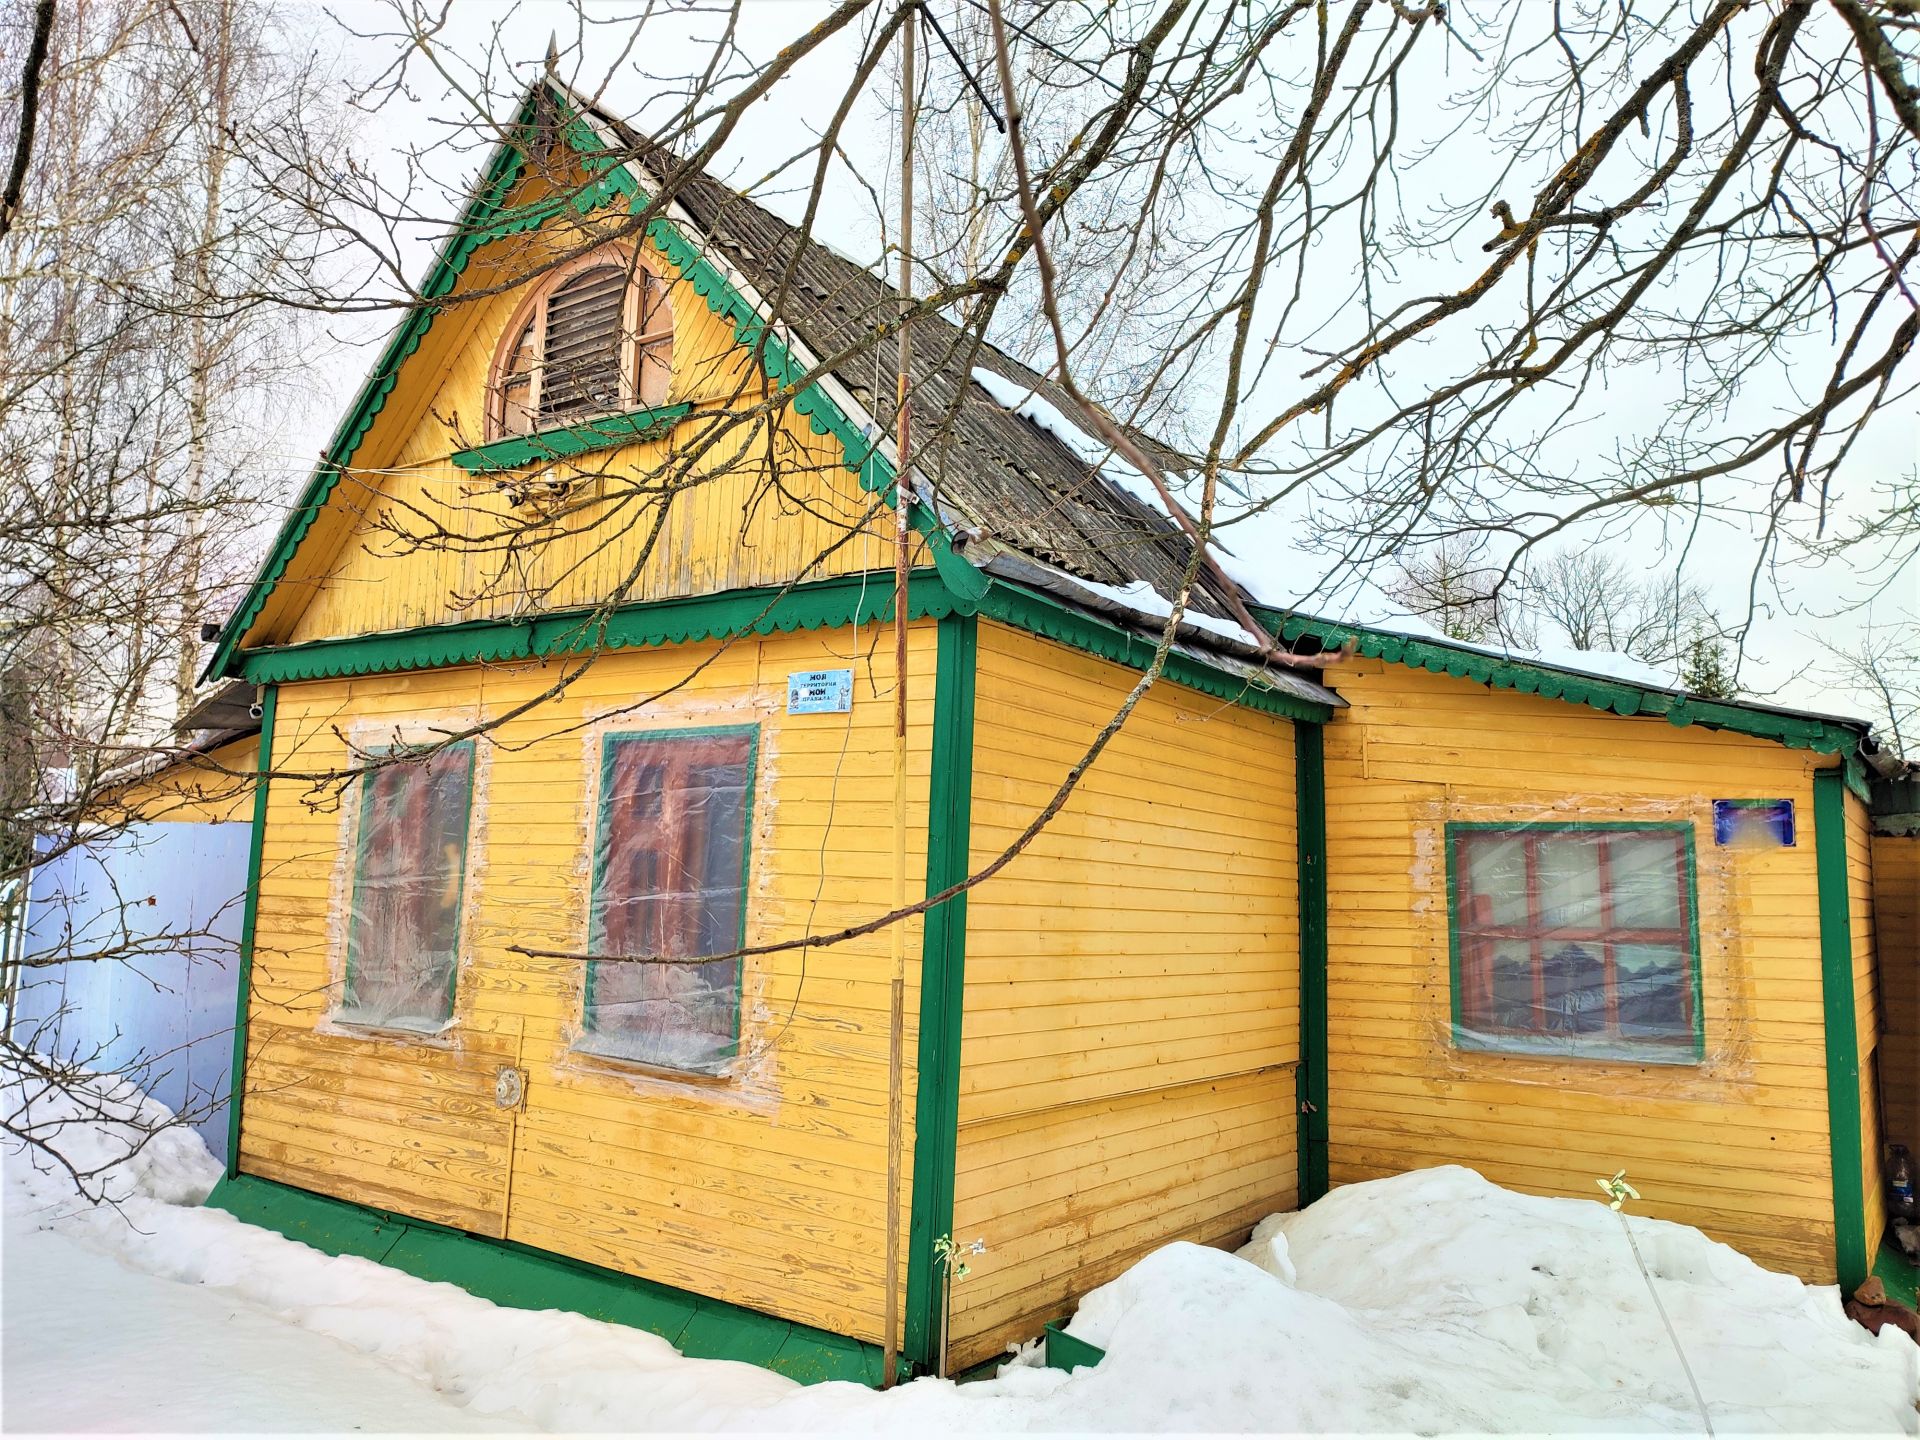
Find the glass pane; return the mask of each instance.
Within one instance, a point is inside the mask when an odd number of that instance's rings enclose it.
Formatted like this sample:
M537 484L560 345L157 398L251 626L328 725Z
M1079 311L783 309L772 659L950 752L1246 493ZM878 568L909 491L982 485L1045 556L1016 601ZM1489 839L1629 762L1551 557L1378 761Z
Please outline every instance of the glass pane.
M1599 849L1594 836L1581 834L1547 834L1538 839L1537 880L1539 895L1539 924L1546 930L1576 929L1586 931L1598 929L1602 923L1600 902Z
M1660 1039L1691 1042L1693 1035L1689 978L1686 953L1677 947L1623 944L1616 947L1615 959L1618 972L1620 1030L1623 1035L1641 1039Z
M349 923L347 972L340 1018L357 1023L399 1028L438 1029L452 1017L472 771L472 747L463 744L438 751L429 761L390 764L363 780L364 791Z
M1680 839L1663 834L1616 836L1611 842L1609 859L1614 926L1625 929L1678 929L1684 921L1680 896L1684 878L1681 872Z
M1468 897L1483 903L1472 907L1472 923L1505 926L1524 926L1528 921L1525 839L1517 835L1475 834L1462 837L1466 866Z
M620 737L610 739L595 906L598 960L590 966L586 1022L593 1051L678 1068L708 1071L720 1070L733 1052L737 1036L739 958L679 965L620 958L724 953L743 942L746 839L751 778L751 735Z

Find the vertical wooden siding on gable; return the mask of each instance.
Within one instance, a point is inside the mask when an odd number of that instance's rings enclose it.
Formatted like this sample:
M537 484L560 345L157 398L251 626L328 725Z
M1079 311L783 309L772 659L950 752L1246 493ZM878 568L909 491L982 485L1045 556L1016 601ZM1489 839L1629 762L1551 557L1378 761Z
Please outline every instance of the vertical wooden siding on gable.
M1885 1138L1888 1143L1903 1143L1920 1156L1920 836L1875 835L1871 839L1876 952L1881 980L1880 995L1883 1008L1879 1067Z
M381 516L417 531L430 524L473 537L526 521L532 510L507 506L488 476L467 475L449 456L482 440L491 360L525 288L450 310L435 323L458 333L458 343L442 359L425 345L406 365L382 416L418 416L404 433L378 424L331 502L354 513L331 573L291 578L303 607L279 644L597 604L623 589L626 602L702 594L891 567L886 536L865 525L874 497L862 492L837 442L814 434L804 417L715 424L729 409L749 409L764 398L753 358L688 282L678 280L669 289L675 322L673 400L696 407L669 435L560 462L549 473L578 480L574 494L620 497L571 515L507 558L499 543L410 550L381 528ZM695 483L673 498L661 523L657 500L627 487L659 470L675 452L694 455ZM469 268L469 287L491 275L521 273L507 257ZM780 473L769 484L769 451Z
M1337 1185L1448 1162L1471 1166L1498 1183L1534 1193L1592 1197L1595 1178L1623 1167L1646 1198L1638 1211L1699 1226L1769 1265L1831 1282L1834 1246L1811 778L1822 758L1752 738L1617 716L1373 660L1338 666L1329 680L1352 707L1327 728L1330 1177ZM1706 1064L1658 1066L1474 1054L1451 1047L1444 823L1448 820L1689 820L1695 828L1703 973ZM1800 838L1795 848L1716 849L1710 804L1715 797L1793 800Z
M1860 1070L1861 1159L1868 1262L1877 1253L1887 1222L1886 1199L1883 1179L1879 1071L1883 1025L1873 912L1875 884L1869 814L1866 804L1850 793L1845 796L1846 842L1848 869L1849 932L1852 949L1855 1008Z
M870 628L611 654L597 661L562 697L508 723L479 749L455 1028L448 1044L318 1032L337 985L340 937L329 916L345 908L339 815L311 812L298 781L275 781L271 790L241 1163L244 1171L528 1244L873 1342L882 1310L889 939L883 934L828 948L748 960L741 1040L759 1063L744 1083L659 1080L571 1053L567 1039L579 1022L583 965L508 951L586 949L591 802L599 731L757 722L761 728L750 859L748 945L836 929L884 911L890 894L892 651ZM501 713L552 683L559 662L282 686L275 763L316 770L341 763L333 726L412 725ZM935 627L923 622L911 634L909 876L923 876ZM853 666L856 698L850 715L785 715L789 671ZM504 1063L526 1069L526 1103L517 1113L493 1107L493 1071ZM686 688L625 718L570 730L681 679L710 660ZM915 1053L920 925L908 925L908 1066ZM912 1068L905 1153L912 1156Z
M1295 1078L1300 1025L1294 736L1290 723L1162 683L1150 692L1057 818L1008 869L977 888L969 899L954 1238L988 1245L955 1293L950 1366L961 1369L1035 1334L1083 1293L1166 1241L1239 1242L1256 1219L1296 1203ZM985 622L979 628L971 850L976 869L999 853L1041 808L1137 678L1133 671Z

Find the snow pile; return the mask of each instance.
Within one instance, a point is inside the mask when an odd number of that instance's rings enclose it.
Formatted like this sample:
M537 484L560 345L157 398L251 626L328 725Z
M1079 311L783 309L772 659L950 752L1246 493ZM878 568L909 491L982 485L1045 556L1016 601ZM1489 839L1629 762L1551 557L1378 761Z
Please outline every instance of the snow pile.
M10 1369L10 1407L31 1390L28 1418L92 1414L72 1392L78 1363L89 1394L132 1390L143 1414L190 1418L176 1429L266 1428L274 1404L300 1407L305 1423L346 1429L377 1395L392 1428L726 1429L941 1433L1019 1430L1686 1431L1699 1428L1690 1392L1614 1216L1601 1203L1518 1196L1454 1166L1341 1189L1304 1212L1268 1219L1240 1256L1180 1243L1161 1248L1085 1299L1070 1330L1109 1351L1102 1364L1069 1374L1018 1364L968 1386L922 1379L883 1396L846 1383L806 1388L745 1364L685 1359L655 1336L561 1312L518 1312L354 1258L334 1258L188 1202L214 1167L185 1130L117 1175L123 1214L77 1205L68 1182L10 1157L6 1179L10 1281L24 1242L54 1243L7 1293L7 1331L39 1337L34 1365ZM1687 1227L1635 1219L1635 1232L1720 1430L1915 1432L1916 1347L1891 1327L1875 1340L1842 1317L1835 1292L1767 1272ZM190 1372L170 1381L151 1356L168 1343L209 1358L227 1378L184 1398L163 1392L197 1385ZM103 1314L154 1343L96 1344ZM319 1361L297 1358L294 1345L330 1345Z

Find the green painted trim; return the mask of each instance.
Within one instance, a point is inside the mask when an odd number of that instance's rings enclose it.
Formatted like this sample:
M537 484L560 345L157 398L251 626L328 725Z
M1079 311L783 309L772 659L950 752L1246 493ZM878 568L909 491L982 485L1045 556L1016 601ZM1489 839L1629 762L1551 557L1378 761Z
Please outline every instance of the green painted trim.
M1900 1252L1890 1239L1884 1240L1876 1258L1873 1273L1881 1279L1890 1297L1912 1309L1920 1309L1920 1267Z
M1138 670L1145 670L1153 658L1154 643L1109 621L1079 611L1050 596L1004 581L994 581L976 607L980 614ZM1287 718L1321 724L1331 721L1334 708L1261 686L1183 654L1170 653L1163 672L1168 680L1223 700Z
M622 741L673 741L744 736L748 739L747 773L743 812L743 838L740 880L741 900L735 945L746 946L754 816L760 752L760 724L748 724L624 730L602 735L598 794L596 798L592 885L589 902L589 950L596 953L603 949L605 939L599 903L608 861L609 823L615 748ZM605 1060L629 1063L656 1070L705 1075L718 1074L718 1067L711 1069L610 1054L585 1042L598 1032L594 1026L592 1008L597 962L588 959L582 998L582 1034L573 1048ZM736 959L734 1022L732 1039L725 1054L728 1060L738 1057L744 1000L745 959Z
M248 1042L252 976L268 804L269 777L272 764L278 689L268 685L261 696L261 721L245 895L240 936L228 1106L227 1176L237 1176Z
M528 621L466 622L245 652L243 673L257 682L344 677L473 664L494 663L634 647L650 647L865 624L892 618L892 576L888 574L852 574L809 582L639 603L601 612L587 609L559 612ZM924 570L914 573L909 586L909 618L935 618L952 613L958 603L937 574Z
M375 794L365 772L354 782L360 787L361 795L354 850L354 863L347 921L347 940L342 987L337 1011L330 1017L339 1024L378 1029L387 1032L433 1034L441 1028L404 1025L393 1021L368 1022L346 1012L347 1000L352 989L357 950L357 928L353 922L353 909L369 856L370 818ZM441 747L447 752L464 754L467 761L466 805L460 835L459 863L460 879L454 906L454 960L449 972L442 1026L454 1017L460 967L461 929L464 919L468 848L471 836L473 801L477 771L474 742L469 738ZM365 753L375 757L410 753L419 747L399 745L371 747Z
M1096 1366L1106 1357L1106 1351L1100 1347L1067 1333L1058 1322L1049 1322L1044 1328L1044 1360L1045 1368L1067 1371L1089 1366Z
M1447 903L1451 1042L1454 1048L1475 1052L1590 1064L1663 1065L1699 1065L1705 1059L1705 1029L1702 950L1699 913L1696 825L1691 821L1448 821L1444 836ZM1689 983L1693 1035L1690 1055L1683 1059L1653 1055L1632 1057L1525 1050L1475 1042L1463 1024L1458 896L1458 834L1482 832L1671 832L1683 836L1688 901Z
M939 1237L951 1234L954 1201L966 938L967 897L964 892L926 912L923 933L913 1175L904 1343L904 1356L920 1373L936 1373L944 1357L938 1355L944 1276L934 1247ZM958 613L939 620L931 755L925 895L936 894L967 877L971 862L970 819L973 769L977 620Z
M1866 774L1858 753L1866 726L1791 714L1735 702L1705 700L1621 680L1590 676L1540 662L1489 654L1439 640L1405 636L1370 627L1340 623L1256 606L1253 613L1289 643L1313 638L1328 650L1350 642L1358 655L1588 707L1624 716L1660 716L1677 727L1695 724L1766 739L1791 747L1840 756L1847 767L1847 785L1865 798Z
M205 1203L245 1222L278 1232L328 1254L359 1256L426 1280L447 1282L508 1308L566 1310L657 1334L692 1358L742 1361L768 1368L805 1384L842 1379L877 1387L881 1378L880 1347L509 1241L481 1237L247 1175L223 1179Z
M1842 1289L1850 1294L1869 1274L1866 1234L1861 1083L1855 1003L1845 819L1845 781L1841 768L1816 770L1814 777L1814 821L1822 992L1829 1116L1831 1183L1835 1229L1836 1272Z
M1300 1047L1297 1074L1298 1116L1296 1139L1298 1171L1298 1206L1303 1207L1322 1197L1329 1189L1328 1046L1328 893L1323 731L1317 724L1295 721L1295 746L1301 1011Z
M492 473L567 458L599 450L615 448L668 433L692 410L691 403L685 403L605 417L581 424L510 437L454 453L451 458L455 466L470 473Z

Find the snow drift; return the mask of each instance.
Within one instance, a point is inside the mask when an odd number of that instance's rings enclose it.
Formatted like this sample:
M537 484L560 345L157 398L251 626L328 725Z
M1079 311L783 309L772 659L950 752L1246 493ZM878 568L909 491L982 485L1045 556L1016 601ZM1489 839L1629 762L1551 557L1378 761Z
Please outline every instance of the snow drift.
M181 1304L154 1325L204 1325L188 1301L212 1290L234 1306L331 1338L464 1408L477 1426L566 1430L897 1430L1692 1431L1700 1424L1686 1380L1614 1214L1598 1201L1533 1198L1504 1190L1461 1167L1444 1167L1339 1189L1304 1212L1270 1217L1238 1255L1186 1244L1166 1245L1087 1297L1069 1329L1109 1352L1101 1365L1068 1374L1019 1363L967 1386L922 1379L883 1396L845 1383L805 1388L751 1365L686 1359L657 1337L568 1313L515 1311L354 1258L334 1258L197 1205L219 1171L191 1130L168 1130L111 1174L118 1208L79 1202L66 1175L7 1156L6 1202L10 1235L52 1227L149 1274L180 1282ZM1720 1432L1838 1431L1915 1434L1919 1349L1891 1328L1875 1340L1843 1318L1836 1291L1770 1272L1686 1226L1629 1220ZM138 1096L120 1094L121 1122L73 1121L66 1142L87 1165L110 1162L159 1110ZM64 1303L58 1287L38 1285L31 1296L8 1295L8 1325L31 1325ZM259 1416L234 1412L229 1428L258 1428ZM66 1102L56 1095L34 1101L41 1115ZM22 1092L9 1085L0 1101L16 1111Z

